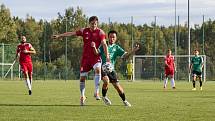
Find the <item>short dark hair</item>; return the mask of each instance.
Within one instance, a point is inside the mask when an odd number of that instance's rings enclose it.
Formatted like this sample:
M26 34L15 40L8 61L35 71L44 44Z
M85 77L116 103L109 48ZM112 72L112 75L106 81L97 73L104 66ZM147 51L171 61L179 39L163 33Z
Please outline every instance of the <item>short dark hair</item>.
M117 32L115 30L111 30L108 32L108 36L111 34L116 34L117 36Z
M94 20L98 21L98 17L96 16L92 16L89 18L89 22L94 21Z
M193 51L198 52L200 52L196 49Z

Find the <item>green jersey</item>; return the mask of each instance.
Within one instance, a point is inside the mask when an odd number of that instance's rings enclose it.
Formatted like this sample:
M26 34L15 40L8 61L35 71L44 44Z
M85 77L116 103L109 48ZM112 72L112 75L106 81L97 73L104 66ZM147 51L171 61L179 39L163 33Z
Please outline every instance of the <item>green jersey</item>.
M192 69L193 71L202 72L202 70L203 58L199 56L194 56L196 57L192 57L191 62L192 66L193 64Z
M125 53L124 49L122 49L119 45L115 44L111 44L113 45L108 45L108 51L110 56L110 60L113 65L114 66L116 62L116 59L118 56L123 57L123 56L126 52ZM103 65L106 61L106 58L103 47L101 46L100 45L99 52L100 54L102 59L102 63Z

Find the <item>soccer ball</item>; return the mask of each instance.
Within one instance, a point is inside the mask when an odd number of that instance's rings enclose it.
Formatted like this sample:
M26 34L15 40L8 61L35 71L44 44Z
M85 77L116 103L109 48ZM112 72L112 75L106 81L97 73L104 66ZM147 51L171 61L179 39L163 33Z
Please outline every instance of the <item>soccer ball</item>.
M106 63L102 65L102 71L109 73L113 71L113 67L111 63L107 62Z

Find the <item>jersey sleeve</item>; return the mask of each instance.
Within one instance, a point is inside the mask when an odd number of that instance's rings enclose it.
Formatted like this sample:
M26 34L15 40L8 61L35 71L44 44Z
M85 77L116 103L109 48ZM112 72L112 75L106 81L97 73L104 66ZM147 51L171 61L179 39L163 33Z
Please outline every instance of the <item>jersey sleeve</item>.
M176 57L172 56L173 62L175 62L175 58Z
M201 58L201 64L203 64L204 60L203 61L203 57L199 57Z
M99 35L101 40L107 39L106 38L106 36L103 30L100 29Z
M104 51L103 46L100 45L98 49L99 54L102 55L100 54L105 52Z
M117 46L117 56L119 56L123 58L124 54L128 53L123 50L125 49L123 49L119 46Z
M195 63L194 62L194 58L192 56L191 60L191 64Z
M81 29L76 31L76 35L79 36L83 36L83 34L84 28Z
M165 55L164 60L165 65L169 65L167 63L167 57Z
M32 46L29 42L28 44L28 47L31 48L32 48Z

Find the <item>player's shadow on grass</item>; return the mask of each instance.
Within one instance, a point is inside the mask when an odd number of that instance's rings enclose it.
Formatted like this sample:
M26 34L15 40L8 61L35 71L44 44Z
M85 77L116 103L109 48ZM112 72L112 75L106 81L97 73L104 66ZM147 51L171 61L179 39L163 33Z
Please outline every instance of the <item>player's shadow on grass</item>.
M81 106L79 105L65 105L61 104L63 105L56 104L50 105L46 104L48 105L43 104L41 105L33 104L0 104L0 106L19 106L17 107L22 106L39 106L37 107L42 106L70 106L74 107L77 106Z
M51 106L55 107L53 106L59 107L63 107L67 106L70 107L68 106L73 107L95 107L93 106L99 107L97 106L104 107L109 107L105 105L86 105L82 106L78 105L67 105L61 104L63 105L57 104L52 104L54 105L46 104L48 105L44 104L37 105L35 104L0 104L0 107L3 106L20 107L18 106L22 107L20 106L33 106L38 107L36 106L40 107L47 106L53 107ZM110 107L123 106L121 105L111 105Z

